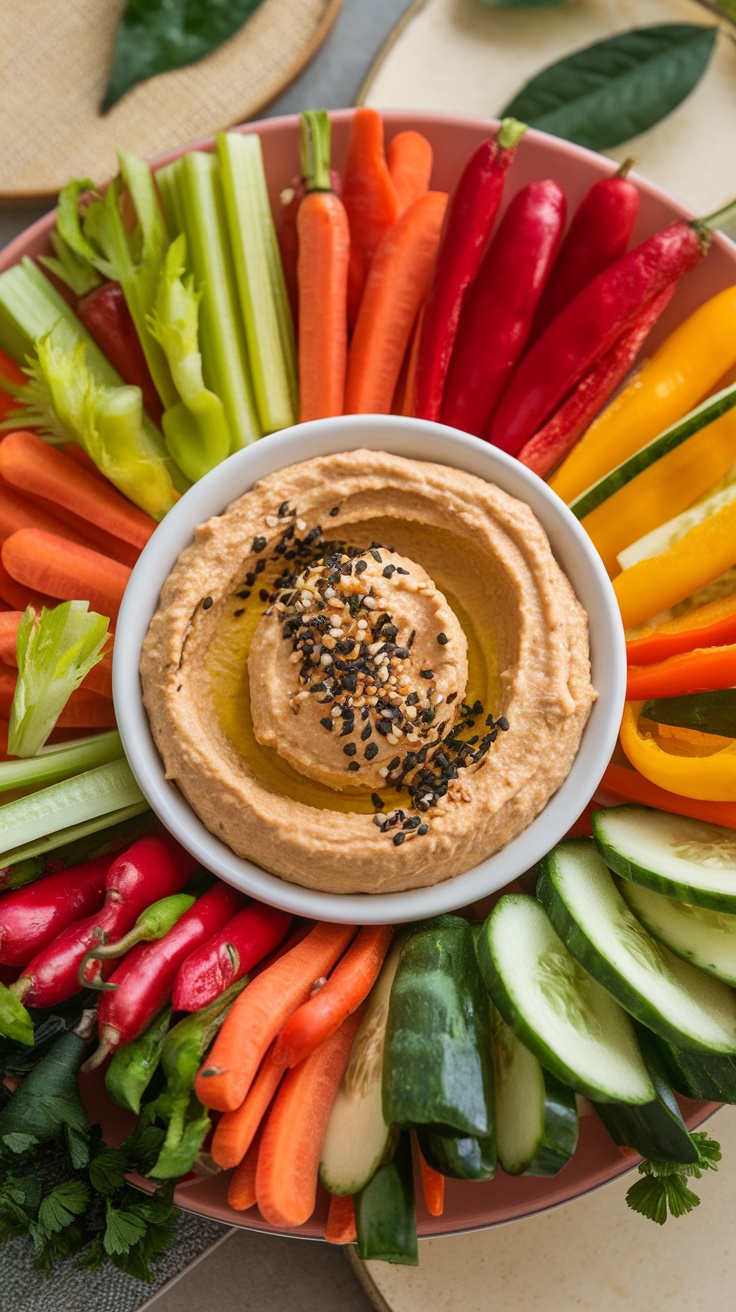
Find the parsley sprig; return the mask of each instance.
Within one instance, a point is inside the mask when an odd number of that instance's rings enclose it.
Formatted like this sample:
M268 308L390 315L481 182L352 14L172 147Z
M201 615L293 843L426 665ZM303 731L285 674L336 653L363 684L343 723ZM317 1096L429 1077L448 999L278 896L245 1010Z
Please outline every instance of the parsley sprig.
M679 1217L687 1214L700 1204L700 1198L688 1186L686 1181L691 1178L700 1179L707 1170L717 1170L721 1156L720 1143L709 1138L705 1132L696 1132L690 1136L698 1154L697 1162L685 1164L645 1160L638 1167L640 1178L627 1190L626 1201L631 1209L660 1225L664 1224L669 1215Z

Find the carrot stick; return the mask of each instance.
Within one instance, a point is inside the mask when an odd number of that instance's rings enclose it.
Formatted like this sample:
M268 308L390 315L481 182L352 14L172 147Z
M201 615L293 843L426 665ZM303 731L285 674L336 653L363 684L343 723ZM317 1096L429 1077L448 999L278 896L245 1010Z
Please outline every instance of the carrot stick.
M431 1216L438 1217L443 1214L444 1207L445 1177L438 1171L427 1163L417 1144L420 1165L423 1194L426 1207Z
M366 281L349 351L345 397L345 413L389 413L396 385L413 326L427 291L435 262L448 198L444 192L428 192L411 206L384 236L376 252Z
M341 1245L355 1243L357 1238L353 1197L349 1196L331 1195L325 1231L325 1240L330 1243Z
M325 111L309 111L302 115L304 169L307 191L300 204L297 216L298 254L297 272L299 303L298 339L298 360L301 422L343 414L347 350L346 298L350 240L347 216L342 202L330 189L329 158L329 119Z
M18 627L23 612L16 610L8 610L0 614L0 661L17 668L16 640ZM101 660L92 668L83 681L81 687L91 690L108 698L112 698L112 651L111 646Z
M80 545L90 545L83 535L68 527L55 517L31 502L7 485L0 484L0 543L6 540L11 534L20 529L32 527L55 533L59 536ZM10 441L11 434L4 441Z
M611 762L607 767L600 784L602 792L612 794L623 801L632 801L661 810L690 817L736 830L736 802L714 801L692 799L670 792L647 780L636 771Z
M240 1107L221 1116L215 1128L210 1151L215 1163L224 1169L238 1165L246 1155L284 1073L283 1063L274 1061L274 1043L266 1054L251 1086Z
M141 550L155 530L155 522L104 480L92 474L69 456L51 446L33 433L20 430L9 434L0 448L0 476L17 490L52 503L72 513L80 524L87 527L87 538L96 528Z
M348 319L352 326L356 321L364 286L372 259L384 234L396 221L398 214L398 202L394 185L385 159L383 121L377 110L362 106L354 114L343 178L342 198L348 218L350 233L350 255L348 281Z
M256 978L235 1001L195 1082L195 1091L203 1105L222 1111L233 1111L241 1105L267 1049L287 1019L308 996L316 980L326 975L347 947L355 933L355 927L318 922L301 942Z
M36 496L27 498L40 509L57 519L69 529L76 532L80 527L86 529L86 537L82 544L132 569L140 554L140 549L127 542L115 537L90 523L85 526L78 517L64 507Z
M58 600L24 586L11 577L3 563L0 551L0 597L7 606L16 611L23 611L29 604L39 613L42 607L52 608L58 604Z
M260 1128L243 1159L237 1168L230 1182L227 1197L228 1204L236 1211L244 1211L256 1205L256 1172L262 1132Z
M2 563L13 579L27 587L46 591L59 600L88 599L93 610L114 620L117 616L124 590L131 572L129 568L89 548L70 543L53 534L31 528L19 530L4 542L1 549Z
M428 191L433 165L433 153L432 146L424 135L414 130L407 130L396 134L388 144L386 151L386 158L389 171L396 192L399 216L403 213L410 205Z
M276 1041L274 1060L282 1066L293 1067L306 1058L338 1028L346 1018L365 1000L379 973L393 936L393 928L389 926L366 926L361 929L356 938L330 976L314 995L301 1005L285 1023Z
M256 1173L256 1198L261 1215L272 1224L289 1227L301 1225L309 1219L315 1206L320 1154L332 1106L347 1063L362 1012L361 1008L354 1012L331 1037L297 1067L287 1072L264 1125Z

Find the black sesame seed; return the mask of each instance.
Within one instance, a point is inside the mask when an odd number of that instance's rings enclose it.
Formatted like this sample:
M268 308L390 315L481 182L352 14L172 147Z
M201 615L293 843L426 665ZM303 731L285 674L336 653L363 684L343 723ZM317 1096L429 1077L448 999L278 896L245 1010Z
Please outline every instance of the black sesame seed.
M382 572L384 578L390 578L396 570L396 566L392 564L387 564L384 568Z
M280 505L278 509L277 514L279 518L283 518L287 514L289 509L289 505L288 501L283 501Z
M395 756L389 764L388 769L392 771L397 768L400 764L400 756Z
M361 741L367 741L371 737L372 733L372 728L370 724L367 724L361 733Z
M393 840L394 845L398 847L405 841L406 834L401 831L394 835Z
M374 548L370 548L370 553L372 557L377 563L381 563L382 558L378 550Z
M374 742L367 744L364 753L365 759L370 761L374 759L378 753L378 745Z
M334 517L338 515L340 507L335 505L329 512L330 517Z
M266 566L266 560L260 559L256 562L255 569L255 573L259 574L265 570Z
M268 601L270 596L269 592L265 589L260 589L259 593L259 597L261 601Z
M498 718L496 722L496 727L501 730L504 731L508 730L509 726L509 721L503 716Z
M429 829L429 825L425 823L422 823L417 830L417 834L422 836L426 834Z
M420 675L423 679L430 680L434 678L433 670L429 669L419 671Z
M385 804L383 800L380 795L375 792L371 794L371 801L374 806L378 811L384 809Z
M202 602L202 609L206 611L212 607L213 603L213 598L209 596L204 598Z
M411 706L415 706L419 699L418 692L412 692L406 699L406 705Z
M344 754L351 757L356 755L357 748L355 743L351 742L346 745L343 749Z
M367 562L363 560L359 560L355 566L355 573L359 574L365 571L368 567Z
M473 715L481 715L483 711L483 706L481 700L476 700L473 705L472 710Z
M383 736L385 736L392 731L393 725L392 720L388 719L382 719L377 722L376 727L377 731Z
M446 704L449 705L455 701L457 697L457 692L453 692L446 697Z
M447 636L444 632L440 632L437 637L437 641L439 645L445 645L449 642L449 638Z
M329 717L321 718L320 722L323 727L330 732L332 732L333 728L334 721Z
M233 618L238 618L242 616L245 612L245 608L237 608L233 613Z
M351 720L344 720L341 729L339 736L346 736L352 733L354 729L354 722Z
M360 763L356 761L350 761L347 768L351 771L358 771L360 768Z
M402 567L397 567L397 573L404 575L408 575L410 571Z
M260 554L265 548L267 544L265 536L256 536L252 542L251 551L255 554Z
M250 589L246 588L246 589L240 591L236 594L240 599L247 600L251 594Z

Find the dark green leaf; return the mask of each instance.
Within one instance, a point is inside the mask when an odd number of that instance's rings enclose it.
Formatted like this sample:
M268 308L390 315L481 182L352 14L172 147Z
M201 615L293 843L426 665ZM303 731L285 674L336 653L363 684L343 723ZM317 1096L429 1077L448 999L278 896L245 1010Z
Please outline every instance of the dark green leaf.
M155 75L196 63L236 33L260 4L262 0L128 0L117 35L112 68L102 107L103 114L135 85Z
M2 1142L9 1151L16 1154L22 1154L26 1152L31 1148L37 1145L38 1141L33 1135L27 1134L20 1132L12 1132L2 1136Z
M504 108L499 117L516 117L531 126L597 150L608 149L643 133L675 109L695 87L709 62L719 28L680 24L662 24L634 29L582 49L543 70Z
M71 1223L74 1217L84 1214L90 1200L90 1190L81 1180L71 1179L56 1186L41 1202L38 1213L38 1225L48 1232L59 1232Z
M92 1158L89 1164L89 1177L93 1188L98 1192L104 1194L109 1194L125 1185L125 1173L128 1168L128 1160L125 1151L119 1149L106 1149Z
M634 1211L661 1225L665 1223L667 1216L667 1209L666 1192L662 1181L656 1177L647 1176L636 1181L628 1190L626 1194L626 1201L629 1207Z
M126 1253L136 1242L143 1238L146 1232L146 1224L144 1219L131 1209L116 1208L108 1200L106 1212L106 1226L103 1238L103 1243L105 1250L109 1255Z

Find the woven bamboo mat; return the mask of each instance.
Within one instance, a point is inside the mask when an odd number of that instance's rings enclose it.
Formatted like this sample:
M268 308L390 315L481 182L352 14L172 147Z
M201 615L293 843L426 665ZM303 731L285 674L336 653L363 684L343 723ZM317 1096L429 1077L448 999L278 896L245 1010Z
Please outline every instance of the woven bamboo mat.
M254 116L292 80L324 40L343 0L265 0L240 32L198 64L157 77L133 89L104 117L98 114L110 64L116 28L125 0L4 0L4 38L0 52L0 203L10 204L56 193L71 176L90 176L100 182L116 172L116 147L124 146L147 158Z

